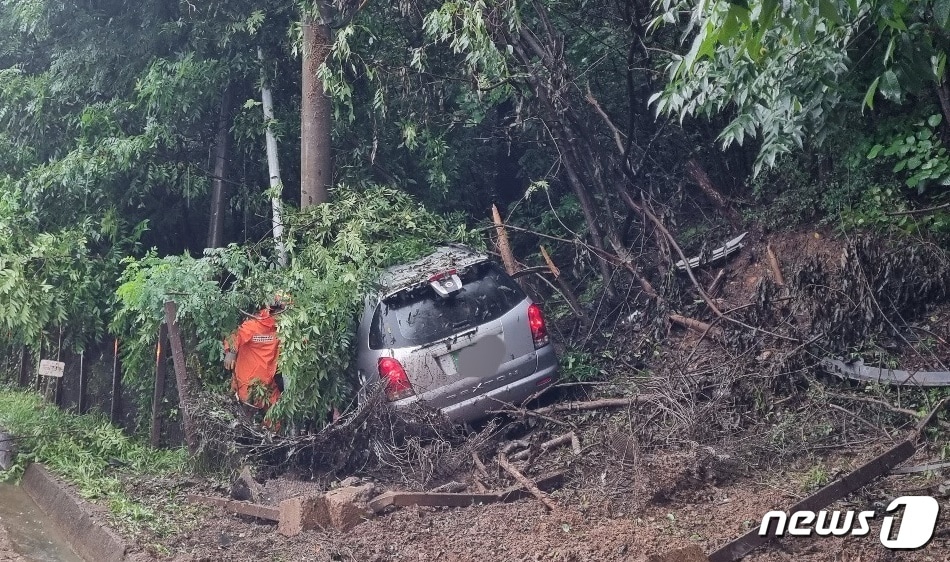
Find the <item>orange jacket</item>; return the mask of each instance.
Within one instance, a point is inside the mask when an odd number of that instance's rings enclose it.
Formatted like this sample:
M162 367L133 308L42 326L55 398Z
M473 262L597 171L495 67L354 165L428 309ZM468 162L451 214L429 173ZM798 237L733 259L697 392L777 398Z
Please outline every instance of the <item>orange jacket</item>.
M274 381L276 370L280 343L277 337L276 322L266 308L257 313L257 318L250 318L243 322L237 330L224 341L224 351L235 351L237 355L231 387L242 402L249 403L249 389L255 379L271 389L269 405L273 405L281 395ZM256 403L255 407L264 407L264 404Z

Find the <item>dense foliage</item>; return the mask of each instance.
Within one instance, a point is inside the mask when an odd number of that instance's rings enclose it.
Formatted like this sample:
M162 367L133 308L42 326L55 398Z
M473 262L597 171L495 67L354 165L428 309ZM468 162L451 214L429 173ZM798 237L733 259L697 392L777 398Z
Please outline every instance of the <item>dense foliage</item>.
M112 330L126 342L123 358L132 383L147 391L151 379L147 374L166 299L178 303L178 319L196 347L198 372L211 388L220 388L230 379L221 366L223 338L242 321L242 312L253 313L277 291L289 293L293 304L278 317L278 332L281 342L280 370L285 380L284 394L268 415L280 419L320 419L333 405L341 405L353 381L349 368L352 357L355 321L369 283L381 268L425 255L441 242L466 242L479 245L479 237L455 222L428 212L403 193L390 188L375 187L363 191L338 188L331 203L310 208L293 215L289 220L288 239L289 267L276 268L270 244L236 245L206 251L204 257L149 255L141 259L128 259L118 292L119 308Z
M656 234L658 223L696 250L707 242L701 234L739 227L735 206L754 201L769 207L746 218L790 217L933 234L950 231L948 215L950 93L946 73L950 0L679 1L605 0L350 1L179 2L9 0L0 4L0 301L0 345L48 356L52 339L79 350L105 337L107 325L122 341L125 374L140 406L148 406L152 356L165 298L174 298L190 350L192 371L207 387L223 389L228 377L220 367L220 340L275 289L291 291L296 305L279 319L288 392L273 415L289 419L318 415L346 392L353 315L365 284L380 267L416 255L439 240L474 239L469 229L497 204L511 224L542 231L582 300L619 296L623 285L677 290L667 268L675 259L668 240ZM333 107L325 144L332 146L334 167L324 179L337 187L329 205L295 211L300 184L303 22L326 24L329 54L318 71ZM291 209L283 220L290 265L279 268L271 255L271 197ZM515 250L527 265L541 264L536 236L513 235ZM271 190L265 135L274 132L281 185ZM224 244L211 243L210 224L224 216ZM274 118L264 123L262 86L273 94ZM891 214L928 206L938 208L922 217ZM699 216L710 223L694 228L684 218Z

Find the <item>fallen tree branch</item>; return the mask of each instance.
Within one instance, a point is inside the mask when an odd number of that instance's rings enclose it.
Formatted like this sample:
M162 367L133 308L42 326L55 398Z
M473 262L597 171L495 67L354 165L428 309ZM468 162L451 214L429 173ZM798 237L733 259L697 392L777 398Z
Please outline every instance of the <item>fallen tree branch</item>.
M501 255L504 266L508 275L513 275L517 270L516 262L509 243L508 236L496 205L492 204L492 216L498 239L497 240L498 249Z
M544 407L528 411L540 415L561 412L572 412L593 410L628 406L656 401L658 395L648 394L633 397L623 398L612 398L589 401L582 401L562 403Z
M863 402L878 405L892 412L905 415L919 419L920 413L916 411L895 406L885 401L873 398L834 393L827 393L828 397L846 400ZM950 431L950 423L942 420L937 420L937 424L945 430Z
M551 512L559 512L558 506L551 500L549 496L540 490L534 482L525 476L510 463L504 453L500 453L497 458L499 465L507 472L519 483L547 507Z
M780 286L784 286L785 284L784 278L782 274L779 261L770 244L767 244L766 249L767 256L770 268L773 274L775 283Z
M887 216L896 216L907 215L922 214L944 209L950 208L950 202L943 204L926 208L912 210L888 212L884 214Z
M566 444L571 443L572 445L576 442L575 454L580 454L580 448L579 441L575 433L572 431L540 444L539 447L540 451L543 452L555 447ZM513 460L524 460L530 457L531 452L530 448L514 454L510 458Z
M482 477L487 478L489 475L486 467L480 458L477 452L473 451L472 454L473 461L476 470Z
M722 331L718 328L704 322L676 314L671 314L667 317L674 323L680 325L693 331L704 335L707 334L721 340L723 336Z

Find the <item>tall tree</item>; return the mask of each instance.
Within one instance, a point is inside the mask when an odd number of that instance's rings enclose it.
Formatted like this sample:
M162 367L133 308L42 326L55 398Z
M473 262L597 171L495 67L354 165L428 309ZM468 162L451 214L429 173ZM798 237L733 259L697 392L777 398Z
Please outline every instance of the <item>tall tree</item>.
M333 173L331 153L332 125L332 103L324 89L324 71L333 43L333 30L348 24L365 4L367 0L315 0L311 5L305 4L301 6L302 64L301 127L301 208L322 203L328 199L328 190L333 181Z
M328 190L332 183L331 138L332 134L331 111L331 102L324 90L323 82L320 77L320 68L325 62L329 53L332 40L330 27L321 17L306 14L302 23L302 85L301 108L301 176L300 181L301 209L325 202L328 197Z

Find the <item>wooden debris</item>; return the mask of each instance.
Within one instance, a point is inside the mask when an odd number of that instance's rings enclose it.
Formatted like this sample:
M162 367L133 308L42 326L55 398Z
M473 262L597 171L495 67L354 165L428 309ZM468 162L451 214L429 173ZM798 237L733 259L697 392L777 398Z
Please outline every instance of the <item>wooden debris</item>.
M564 471L557 471L555 472L546 474L534 480L538 489L546 492L560 487L564 479ZM498 493L499 501L504 502L511 502L533 495L519 483L513 486L507 488Z
M570 443L571 444L575 454L580 454L580 443L575 433L572 431L540 444L539 448L542 452L558 446ZM530 457L531 449L527 449L510 456L511 460L524 460Z
M769 265L773 275L773 279L776 284L780 286L785 286L784 278L781 271L780 263L770 244L767 244L766 251Z
M530 442L523 440L512 440L506 444L501 448L501 452L508 455L517 449L530 449L532 444Z
M192 494L188 494L185 499L192 503L198 503L222 508L229 512L256 517L272 521L279 521L279 509L276 507L252 503L244 501L228 500L219 498Z
M517 270L516 260L511 249L506 231L499 212L497 206L493 204L492 209L493 222L495 226L498 238L497 243L498 249L502 259L506 272L510 275L514 274Z
M723 285L726 277L724 269L720 269L717 275L707 289L707 294L711 297L716 297Z
M510 463L504 453L498 455L498 464L518 482L547 507L551 511L555 512L560 511L558 507L549 496L539 489L536 484L524 475L515 467Z
M436 493L459 493L465 491L469 485L461 482L453 481L444 484L432 489L431 492Z
M488 493L488 488L482 483L477 474L473 474L472 480L478 493Z
M497 493L472 494L456 493L414 492L394 492L390 491L382 494L369 501L369 507L373 512L380 513L388 506L397 506L402 507L414 505L425 506L461 507L498 502L499 498Z
M684 327L700 334L707 334L713 337L720 339L723 337L722 330L707 323L690 318L675 314L670 314L669 319L674 323Z
M374 498L368 502L369 509L378 514L390 506L403 507L417 505L435 507L465 507L490 503L515 501L533 495L519 483L500 492L471 494L465 493L404 492L389 491ZM561 471L548 474L536 480L536 485L539 490L549 490L561 485L564 475Z
M621 398L611 398L589 401L568 402L556 404L532 410L528 410L528 412L540 415L544 415L559 412L572 412L631 406L637 404L652 402L657 399L657 396L652 394L646 394L633 397Z
M487 478L489 475L487 469L484 464L479 457L477 452L473 451L472 453L473 461L476 470L482 477Z

